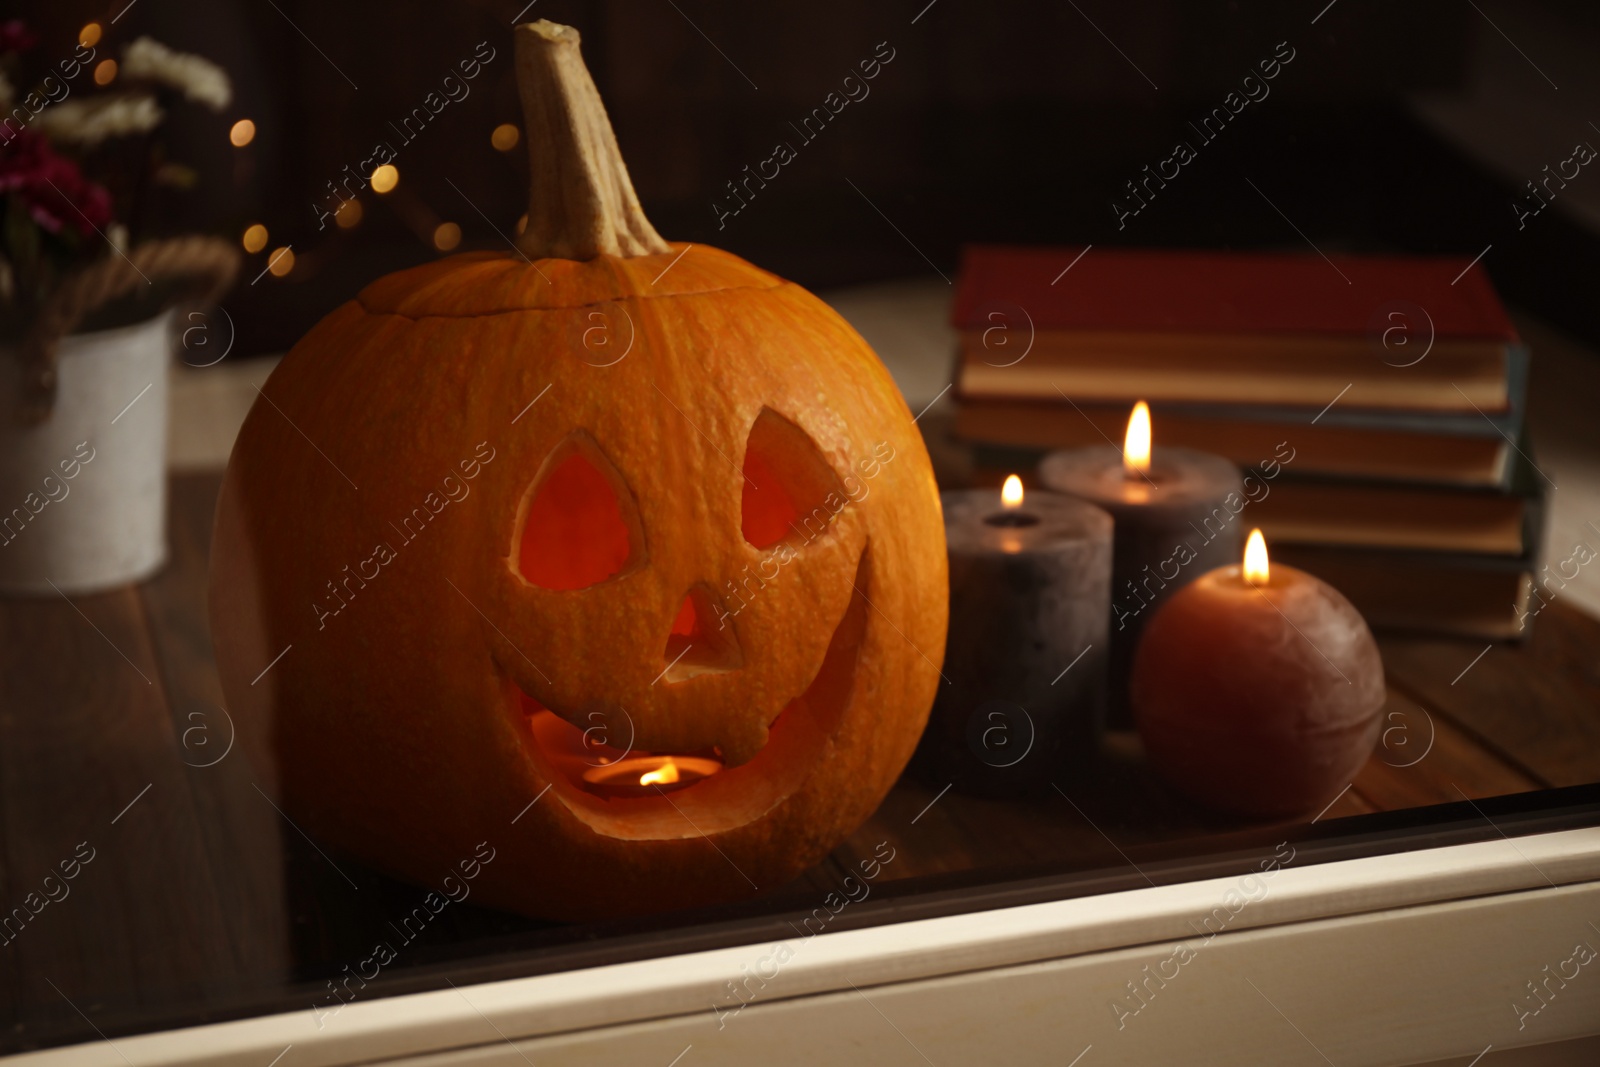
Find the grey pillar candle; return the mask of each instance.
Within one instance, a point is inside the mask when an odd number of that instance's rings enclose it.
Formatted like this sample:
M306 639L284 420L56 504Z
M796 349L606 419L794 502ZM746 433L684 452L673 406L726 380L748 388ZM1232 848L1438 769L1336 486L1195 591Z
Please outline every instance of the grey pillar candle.
M1005 507L994 489L942 492L949 560L950 618L942 683L916 758L917 769L936 788L951 783L963 791L993 796L1048 791L1050 780L1077 756L1087 757L1095 750L1103 727L1112 523L1105 511L1065 496L1032 489L1018 507Z
M1158 448L1151 451L1148 471L1127 471L1122 452L1111 446L1054 452L1044 458L1038 472L1047 487L1092 503L1110 512L1115 524L1111 597L1108 724L1113 728L1132 729L1127 693L1134 653L1141 631L1157 605L1184 585L1216 567L1238 563L1243 540L1237 514L1245 506L1240 468L1221 457L1188 449Z

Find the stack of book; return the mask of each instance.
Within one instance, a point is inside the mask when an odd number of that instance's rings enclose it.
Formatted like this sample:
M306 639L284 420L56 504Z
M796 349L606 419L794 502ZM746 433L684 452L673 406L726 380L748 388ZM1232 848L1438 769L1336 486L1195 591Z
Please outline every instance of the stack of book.
M1523 637L1542 531L1546 481L1534 465L1524 430L1528 356L1482 269L1461 259L1087 250L980 246L966 249L953 309L961 346L956 374L957 435L971 442L981 477L1032 466L1045 450L1121 443L1130 408L1140 398L1150 403L1156 445L1182 446L1217 453L1255 471L1257 488L1241 519L1264 530L1275 558L1315 573L1344 592L1375 626L1503 639Z

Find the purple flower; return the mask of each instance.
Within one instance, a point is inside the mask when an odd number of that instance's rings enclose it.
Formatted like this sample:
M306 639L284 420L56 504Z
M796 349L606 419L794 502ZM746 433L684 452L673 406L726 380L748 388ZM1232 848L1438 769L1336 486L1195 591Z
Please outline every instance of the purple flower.
M0 54L25 52L33 48L39 38L30 31L21 19L11 19L0 24Z
M87 179L76 163L56 154L45 139L24 129L0 149L0 195L18 197L37 225L48 233L57 234L69 226L80 238L87 239L102 232L112 219L111 196L105 188Z

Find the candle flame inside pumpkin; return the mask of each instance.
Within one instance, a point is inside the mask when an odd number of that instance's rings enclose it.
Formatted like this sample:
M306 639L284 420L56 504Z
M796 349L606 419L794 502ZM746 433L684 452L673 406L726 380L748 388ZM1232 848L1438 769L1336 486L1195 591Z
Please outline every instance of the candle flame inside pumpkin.
M1002 506L1008 509L1015 509L1022 505L1024 498L1024 490L1022 482L1019 476L1012 474L1006 478L1001 491L1001 498Z
M680 777L677 765L669 757L661 767L643 774L638 781L640 785L669 784L678 782Z
M1242 571L1244 580L1252 584L1266 584L1269 579L1269 562L1267 549L1261 530L1257 528L1250 533L1244 552Z
M1123 456L1125 472L1129 475L1141 474L1149 470L1152 444L1152 433L1149 409L1145 401L1139 400L1133 409L1127 426Z

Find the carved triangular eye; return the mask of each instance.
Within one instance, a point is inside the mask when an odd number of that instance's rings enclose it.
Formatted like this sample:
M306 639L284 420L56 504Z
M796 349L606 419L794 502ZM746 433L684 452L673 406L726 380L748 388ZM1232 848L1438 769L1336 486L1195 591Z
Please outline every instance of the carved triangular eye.
M768 408L763 408L753 425L747 442L743 467L742 528L746 541L761 549L788 538L809 540L823 531L838 509L826 506L831 493L837 502L845 499L838 479L808 435L795 424Z
M531 490L531 498L525 509L517 551L518 571L529 583L553 590L575 590L598 584L626 569L641 547L633 503L619 475L586 435L575 435L556 449L546 461Z

